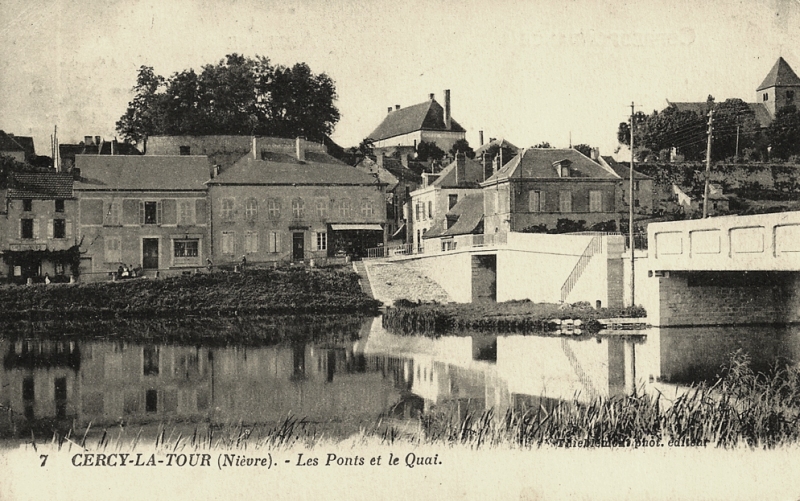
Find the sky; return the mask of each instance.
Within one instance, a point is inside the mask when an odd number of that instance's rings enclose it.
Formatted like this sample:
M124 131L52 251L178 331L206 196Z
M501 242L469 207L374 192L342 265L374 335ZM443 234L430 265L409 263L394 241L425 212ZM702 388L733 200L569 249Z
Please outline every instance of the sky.
M0 0L0 129L19 135L33 135L38 155L50 155L50 136L57 125L60 143L79 142L86 134L114 138L116 121L126 110L139 66L147 65L163 76L220 61L227 54L262 55L279 64L307 63L315 73L324 72L336 82L341 117L332 138L344 147L356 145L380 123L390 105L408 106L425 101L432 92L442 102L444 88L451 90L452 117L465 127L470 145L478 147L478 131L483 129L485 138L502 137L523 148L545 141L556 147L584 143L599 147L602 154L614 153L618 123L627 120L633 101L637 110L649 113L673 101L704 101L710 93L719 101L733 97L755 102L756 89L780 55L800 74L800 0L503 1L409 0L386 1L202 0L53 0Z

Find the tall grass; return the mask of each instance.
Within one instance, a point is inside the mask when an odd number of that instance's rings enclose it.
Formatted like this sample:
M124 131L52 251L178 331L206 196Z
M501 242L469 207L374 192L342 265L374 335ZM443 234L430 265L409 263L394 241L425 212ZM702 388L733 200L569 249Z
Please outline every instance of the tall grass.
M512 301L500 303L462 304L415 303L405 300L399 300L383 314L383 326L399 334L415 335L420 334L432 337L437 337L446 333L456 334L460 331L468 330L497 333L526 332L545 332L559 328L550 320L559 319L580 319L585 329L595 331L601 329L597 319L619 317L643 317L647 315L642 307L626 308L602 308L596 309L587 303L578 303L570 305L562 305L524 301Z

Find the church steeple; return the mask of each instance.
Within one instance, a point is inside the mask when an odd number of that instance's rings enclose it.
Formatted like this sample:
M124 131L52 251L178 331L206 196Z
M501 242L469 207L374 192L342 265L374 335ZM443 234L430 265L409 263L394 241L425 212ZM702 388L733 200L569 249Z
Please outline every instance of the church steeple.
M785 60L780 56L758 89L757 87L758 102L763 103L773 118L778 110L787 105L795 103L796 98L800 99L800 79Z

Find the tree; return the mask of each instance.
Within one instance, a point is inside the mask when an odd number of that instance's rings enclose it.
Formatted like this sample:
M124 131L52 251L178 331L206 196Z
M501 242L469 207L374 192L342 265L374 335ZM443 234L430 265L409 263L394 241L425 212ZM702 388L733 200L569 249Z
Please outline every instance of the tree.
M800 112L795 105L786 105L777 112L773 121L767 129L766 134L768 140L771 147L770 155L775 157L786 159L793 155L800 154Z
M148 136L161 134L168 135L267 135L281 137L302 136L321 143L333 130L340 117L339 112L334 103L337 97L334 82L324 73L316 74L304 63L298 63L291 67L271 64L268 58L259 56L249 58L233 53L216 64L206 65L199 74L192 69L176 73L168 79L155 74L152 67L142 66L133 89L134 96L125 113L117 123L117 130L124 139L138 143L145 142Z
M466 139L459 139L454 143L449 152L451 156L455 157L459 153L465 154L468 158L473 159L475 156L475 152L470 146Z
M714 107L713 124L712 159L717 160L722 160L736 156L747 148L752 148L756 146L760 137L760 126L751 107L740 99L728 99ZM738 139L738 152L737 149L737 137Z
M434 143L433 142L421 141L417 146L417 160L424 162L430 160L434 160L439 161L445 156L445 152Z
M572 148L578 151L584 155L591 158L593 149L590 145L584 144L580 144L573 146L574 147Z
M544 141L532 147L535 148L551 148L551 146L549 142Z

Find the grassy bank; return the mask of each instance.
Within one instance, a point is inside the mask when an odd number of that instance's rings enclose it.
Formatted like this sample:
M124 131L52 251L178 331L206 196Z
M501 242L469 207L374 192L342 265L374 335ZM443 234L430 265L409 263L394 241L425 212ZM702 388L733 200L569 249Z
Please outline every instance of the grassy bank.
M587 303L578 303L571 305L562 305L542 303L533 303L529 301L513 301L501 303L471 304L463 304L413 303L409 301L399 300L385 312L383 318L383 326L399 334L421 334L433 337L449 333L456 334L460 331L467 330L502 333L545 332L555 330L558 326L550 321L554 319L579 319L587 331L599 330L600 326L597 319L621 317L645 317L646 313L643 308L593 308Z
M277 314L376 313L381 303L366 296L359 287L357 274L339 269L321 269L292 268L276 270L249 270L244 273L220 272L153 280L143 279L115 282L66 285L8 286L0 287L0 316L6 320L23 319L75 319L116 317L137 318L159 318L189 315L198 316L227 316Z

